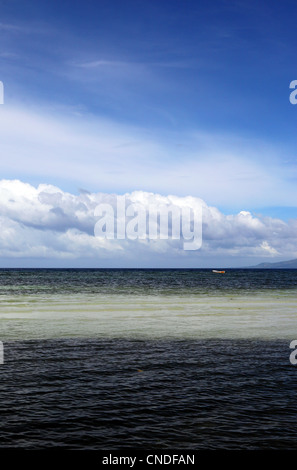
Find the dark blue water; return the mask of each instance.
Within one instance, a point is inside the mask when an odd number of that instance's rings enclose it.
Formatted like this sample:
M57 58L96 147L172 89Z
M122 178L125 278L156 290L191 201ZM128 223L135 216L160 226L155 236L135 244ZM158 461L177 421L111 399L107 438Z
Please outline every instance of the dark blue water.
M290 348L286 340L275 341L251 339L146 340L95 338L79 338L79 331L76 338L37 340L26 341L22 339L5 343L5 362L0 367L0 448L39 449L81 449L116 450L128 448L139 449L297 449L297 367L289 363ZM47 293L83 291L124 292L144 291L153 294L158 291L166 294L174 289L183 294L195 290L206 295L209 290L222 292L267 289L295 289L297 272L257 272L252 276L243 271L235 271L219 277L208 272L162 271L9 271L1 270L0 277L1 289L12 296L39 292Z
M0 269L0 294L23 295L29 293L39 294L72 293L80 292L85 293L131 294L135 293L156 294L176 293L180 295L195 292L199 294L221 294L232 292L237 293L265 290L295 289L297 293L297 270L233 269L227 270L225 274L215 274L209 269L138 269L23 269Z
M49 449L56 448L79 449L120 449L124 448L147 449L288 449L297 448L296 432L297 400L297 369L290 365L288 359L288 344L280 342L239 341L167 341L87 340L61 340L35 341L10 343L6 352L8 359L1 368L0 403L0 447L15 447L29 449Z

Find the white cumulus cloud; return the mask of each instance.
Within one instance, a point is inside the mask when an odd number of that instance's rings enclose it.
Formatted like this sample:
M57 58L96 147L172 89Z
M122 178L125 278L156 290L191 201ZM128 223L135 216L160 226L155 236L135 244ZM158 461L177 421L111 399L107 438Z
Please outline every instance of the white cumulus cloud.
M199 198L193 197L164 196L154 193L139 191L125 194L127 204L137 203L146 209L172 204L179 207L188 207L194 210L202 206L202 246L199 250L188 252L183 249L183 240L152 240L147 236L144 240L136 239L111 240L95 237L94 228L98 218L94 215L97 204L104 203L116 208L117 194L83 192L77 195L66 192L53 185L41 184L36 187L18 180L0 180L0 255L2 259L19 258L50 260L55 259L66 260L74 265L77 259L88 261L98 260L100 266L106 260L113 260L114 265L140 265L160 256L163 261L178 257L182 265L186 266L188 262L195 260L198 267L200 259L246 259L246 265L269 258L292 258L297 256L297 220L284 221L269 217L257 217L244 209L237 214L225 215Z

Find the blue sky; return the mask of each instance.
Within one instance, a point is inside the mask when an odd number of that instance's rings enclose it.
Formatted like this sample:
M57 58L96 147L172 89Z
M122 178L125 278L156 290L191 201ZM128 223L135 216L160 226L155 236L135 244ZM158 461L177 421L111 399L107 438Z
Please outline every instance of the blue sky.
M297 107L289 102L289 83L297 78L296 59L297 32L295 22L297 6L293 1L166 1L39 1L0 1L0 77L5 89L5 104L0 107L0 179L18 179L35 187L41 184L57 185L62 191L77 195L81 187L91 192L119 193L142 191L184 197L189 195L200 198L226 215L248 210L256 216L268 216L285 221L297 218L297 141ZM296 254L293 247L290 252L278 253L283 257Z

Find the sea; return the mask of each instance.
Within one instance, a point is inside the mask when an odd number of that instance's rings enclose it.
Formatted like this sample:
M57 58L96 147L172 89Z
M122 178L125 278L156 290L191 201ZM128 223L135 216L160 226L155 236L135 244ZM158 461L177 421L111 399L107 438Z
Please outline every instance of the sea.
M297 365L293 364L291 342L297 339L297 270L227 269L225 273L215 273L208 269L0 269L0 339L4 352L0 369L0 449L47 450L51 449L82 450L158 449L201 450L297 450Z

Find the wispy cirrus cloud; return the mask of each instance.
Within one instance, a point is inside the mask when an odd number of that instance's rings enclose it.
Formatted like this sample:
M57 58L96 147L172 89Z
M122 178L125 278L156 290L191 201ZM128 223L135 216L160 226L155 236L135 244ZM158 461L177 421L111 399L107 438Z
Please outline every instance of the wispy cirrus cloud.
M159 133L146 130L140 127L126 125L87 114L81 108L60 109L28 109L5 106L0 109L1 173L6 178L16 177L30 182L51 181L73 191L82 186L93 191L122 192L137 190L201 197L210 204L237 209L248 209L273 205L293 206L297 200L296 173L294 163L284 165L278 153L278 149L258 140L254 142L239 136L201 132Z
M23 28L20 26L16 24L12 24L0 22L0 30L5 31L12 32L16 32L23 31Z
M71 65L78 67L89 69L95 68L108 67L150 67L179 68L183 69L190 68L197 68L198 64L192 60L192 61L188 60L164 61L127 61L113 60L100 59L96 60L82 62L71 62Z
M1 52L0 53L0 58L3 59L14 59L18 57L18 55L16 53L8 51L3 51Z

